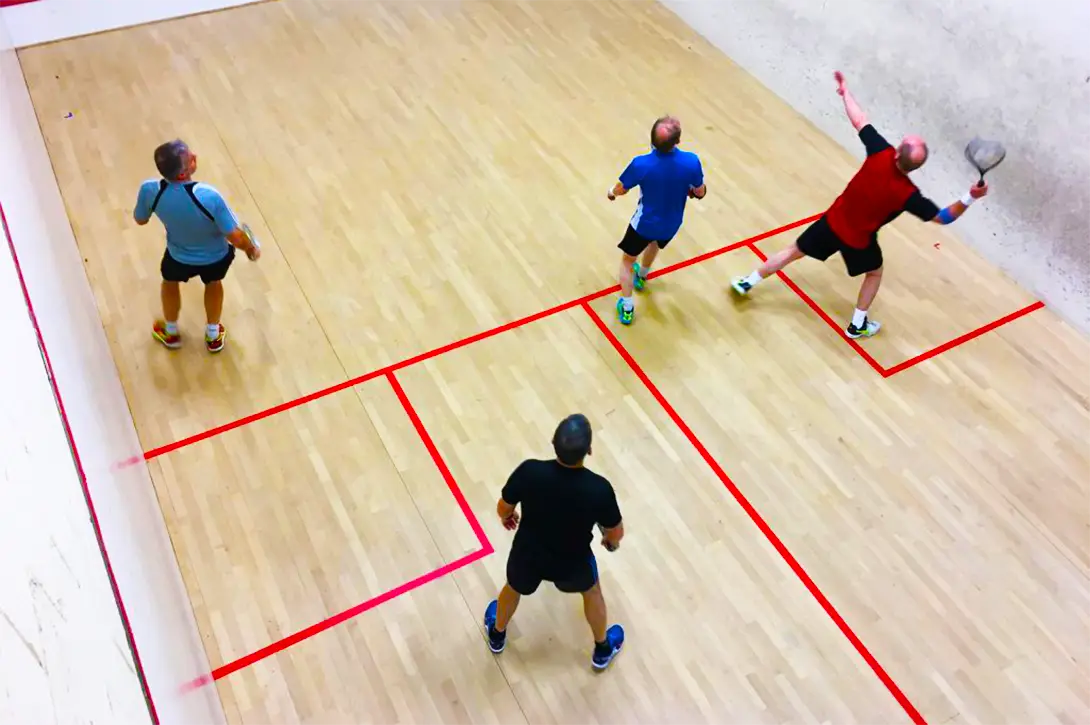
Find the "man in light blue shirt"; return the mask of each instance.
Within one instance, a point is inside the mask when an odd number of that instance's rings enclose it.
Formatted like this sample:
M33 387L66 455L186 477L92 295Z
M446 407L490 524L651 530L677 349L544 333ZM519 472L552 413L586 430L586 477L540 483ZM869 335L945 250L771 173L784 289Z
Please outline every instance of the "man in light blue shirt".
M612 201L636 187L640 187L640 199L625 235L619 246L622 252L620 275L621 297L616 305L621 324L630 325L634 316L633 289L644 290L648 273L659 250L664 249L681 227L688 198L701 199L707 194L700 159L696 154L678 149L681 137L681 125L677 119L667 116L656 120L651 131L652 152L633 158L607 196ZM642 262L636 262L642 252Z
M141 225L147 224L154 212L166 228L166 247L160 269L162 277L161 296L164 317L153 324L153 337L171 350L181 346L181 338L177 325L181 305L180 284L198 276L205 285L204 300L207 318L205 341L209 352L219 352L224 346L226 331L220 321L224 295L222 283L233 261L236 247L243 250L253 262L260 256L260 248L244 226L240 224L221 194L212 186L191 180L197 166L197 158L183 141L177 140L160 145L155 151L154 160L162 178L144 181L140 188L134 211L134 220Z

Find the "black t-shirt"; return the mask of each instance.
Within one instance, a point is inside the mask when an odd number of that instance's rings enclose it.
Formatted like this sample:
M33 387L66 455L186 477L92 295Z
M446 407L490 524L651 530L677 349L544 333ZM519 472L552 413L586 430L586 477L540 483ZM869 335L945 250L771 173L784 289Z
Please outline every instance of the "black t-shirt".
M595 525L613 529L621 523L621 516L613 487L607 479L585 468L567 468L552 460L526 460L512 473L502 491L502 499L512 505L521 504L521 518L513 545L554 561L585 558L589 554Z
M907 212L926 222L932 221L940 212L939 207L931 200L923 196L917 189L908 199L903 207L886 219L883 225L895 220L902 212ZM869 157L893 147L872 125L868 124L859 130L859 137L865 147L868 157Z

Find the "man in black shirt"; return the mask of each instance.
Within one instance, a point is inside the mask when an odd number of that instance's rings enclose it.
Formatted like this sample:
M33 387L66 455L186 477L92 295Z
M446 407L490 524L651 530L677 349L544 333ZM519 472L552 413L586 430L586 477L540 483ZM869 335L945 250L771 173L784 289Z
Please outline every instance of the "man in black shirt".
M591 548L596 524L603 535L601 543L609 552L617 549L624 534L622 519L614 491L609 481L583 467L584 458L591 453L591 428L586 416L576 414L563 419L552 438L556 460L525 460L509 477L497 506L497 512L508 531L517 529L507 564L507 583L486 609L484 620L491 651L499 655L506 645L506 629L522 596L533 594L543 580L551 582L562 592L582 594L585 614L596 641L591 664L597 670L605 669L621 649L624 641L624 630L618 623L607 627L607 609L598 579L597 564ZM521 519L516 507L522 505Z

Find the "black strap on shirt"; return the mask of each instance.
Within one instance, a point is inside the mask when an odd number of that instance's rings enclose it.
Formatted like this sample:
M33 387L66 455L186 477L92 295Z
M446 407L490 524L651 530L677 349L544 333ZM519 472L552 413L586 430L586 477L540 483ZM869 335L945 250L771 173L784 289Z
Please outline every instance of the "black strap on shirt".
M194 188L198 182L190 182L182 185L193 202L202 213L206 217L211 221L214 221L214 217L201 203L198 199L195 194ZM162 179L159 183L159 190L154 199L149 211L149 215L154 213L156 208L169 184L168 180Z

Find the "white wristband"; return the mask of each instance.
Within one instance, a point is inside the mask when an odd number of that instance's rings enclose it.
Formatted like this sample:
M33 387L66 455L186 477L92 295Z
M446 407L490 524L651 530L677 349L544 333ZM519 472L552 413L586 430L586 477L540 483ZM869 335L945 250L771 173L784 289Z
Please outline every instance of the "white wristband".
M960 201L967 208L971 206L976 199L968 192Z

